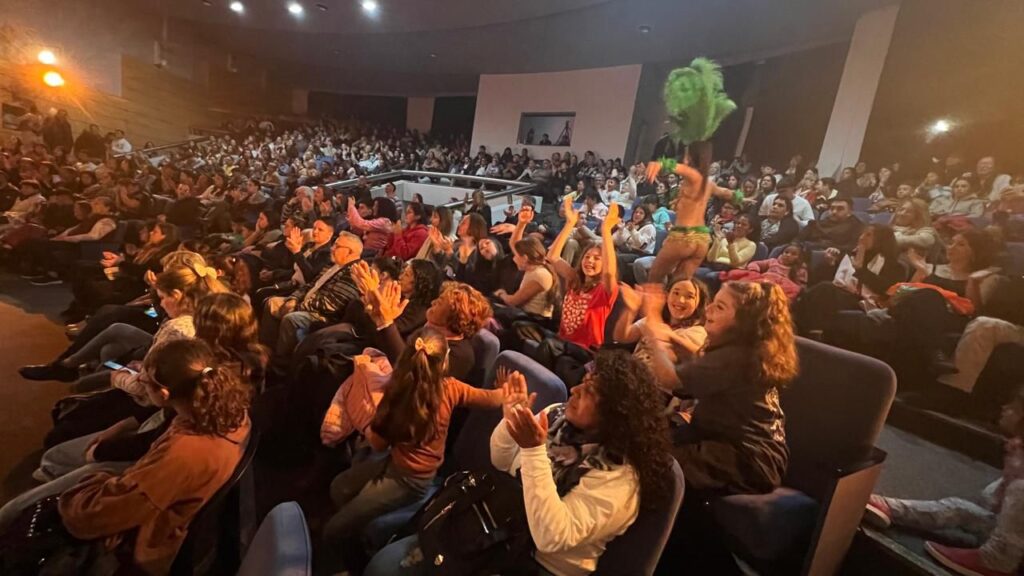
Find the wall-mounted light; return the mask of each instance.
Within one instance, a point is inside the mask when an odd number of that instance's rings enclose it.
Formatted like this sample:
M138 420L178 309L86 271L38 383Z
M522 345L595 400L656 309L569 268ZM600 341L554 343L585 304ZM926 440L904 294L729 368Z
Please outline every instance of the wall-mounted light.
M243 13L245 9L244 4L237 0L235 0L229 4L229 8L233 11L237 13Z
M303 6L297 2L290 2L287 6L288 11L293 15L298 16L302 14L304 10Z
M369 13L376 13L379 8L379 3L375 0L361 0L361 6L363 10Z
M52 50L46 49L42 49L37 56L38 61L43 64L48 65L55 65L57 62L57 58L55 54Z
M60 73L56 71L51 70L44 73L42 79L44 83L48 86L53 87L60 87L65 85L65 81L63 77Z

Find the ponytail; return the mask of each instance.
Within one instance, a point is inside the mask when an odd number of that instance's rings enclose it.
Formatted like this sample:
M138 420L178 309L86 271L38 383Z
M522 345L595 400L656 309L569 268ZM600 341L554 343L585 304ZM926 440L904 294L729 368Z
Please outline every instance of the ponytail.
M436 435L438 428L438 417L443 397L443 388L447 373L448 344L444 336L439 332L428 327L415 334L401 355L393 372L391 380L378 407L372 426L373 431L391 443L406 443L421 444Z
M196 377L194 391L191 398L191 407L193 426L197 432L210 434L225 435L239 428L243 423L251 400L250 387L243 385L237 372L222 366L205 366Z

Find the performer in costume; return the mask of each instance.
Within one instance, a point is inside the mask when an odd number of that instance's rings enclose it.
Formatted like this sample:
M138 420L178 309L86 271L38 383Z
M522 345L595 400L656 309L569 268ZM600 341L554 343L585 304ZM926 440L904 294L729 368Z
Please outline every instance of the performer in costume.
M711 146L710 139L724 118L736 109L736 104L723 92L723 79L719 66L706 58L697 58L687 67L673 70L666 81L664 95L669 118L673 125L672 135L688 148L683 163L666 158L648 164L647 173L648 180L654 182L661 172L675 173L681 177L680 190L676 205L676 221L653 263L645 290L664 296L666 278L674 272L678 272L680 277L689 279L704 260L710 244L710 231L704 219L707 204L712 194L727 199L742 198L742 193L718 187L706 177L711 160ZM695 155L697 170L686 164Z

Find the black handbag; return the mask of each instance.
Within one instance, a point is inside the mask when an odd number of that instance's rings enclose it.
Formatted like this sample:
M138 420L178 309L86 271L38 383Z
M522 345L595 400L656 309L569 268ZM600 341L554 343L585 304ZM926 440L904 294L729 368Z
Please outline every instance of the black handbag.
M462 471L448 477L444 485L420 512L417 523L420 550L430 573L443 576L527 575L536 573L537 567L531 556L535 548L528 526L521 484L516 478L499 472L478 473Z

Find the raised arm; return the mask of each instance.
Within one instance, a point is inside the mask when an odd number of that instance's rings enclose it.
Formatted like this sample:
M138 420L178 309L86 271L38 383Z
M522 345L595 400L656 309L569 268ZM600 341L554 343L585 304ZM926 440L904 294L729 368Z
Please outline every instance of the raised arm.
M579 220L579 212L572 206L572 194L566 196L563 200L565 216L565 224L560 232L550 247L547 256L549 261L555 262L561 260L561 255L565 245L576 226Z
M608 294L612 294L618 282L618 266L614 242L612 236L612 229L620 223L621 209L617 204L613 204L609 209L607 217L603 220L601 225L602 247L601 245L603 263L602 272L602 281Z
M632 343L638 341L641 335L639 330L634 323L642 301L642 295L626 284L620 282L619 289L619 294L624 305L624 309L617 319L613 331L613 338L615 342L624 343Z

